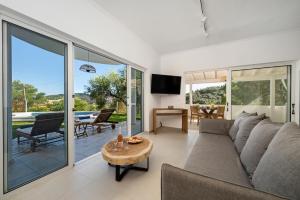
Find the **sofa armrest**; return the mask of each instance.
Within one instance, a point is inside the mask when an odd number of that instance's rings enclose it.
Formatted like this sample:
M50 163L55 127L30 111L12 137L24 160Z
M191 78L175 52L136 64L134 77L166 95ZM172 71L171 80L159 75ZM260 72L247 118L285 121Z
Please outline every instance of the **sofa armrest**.
M283 198L270 194L258 191L254 189L232 184L197 174L186 171L182 169L177 168L167 164L162 164L161 185L161 200L214 200L241 200L239 199L248 200L283 200Z
M224 135L228 135L230 129L234 122L234 120L215 119L214 119L201 119L199 123L199 132L202 133L208 133Z

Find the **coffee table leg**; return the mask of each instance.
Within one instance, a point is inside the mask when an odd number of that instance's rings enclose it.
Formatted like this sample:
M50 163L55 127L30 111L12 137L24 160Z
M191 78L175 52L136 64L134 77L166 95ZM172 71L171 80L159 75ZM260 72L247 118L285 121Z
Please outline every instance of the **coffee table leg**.
M119 180L120 182L125 175L126 175L129 170L146 171L150 170L149 169L149 156L147 159L147 166L146 168L142 167L135 166L131 165L125 166L116 165L112 165L109 163L110 166L114 166L116 171L115 178L115 180L119 182ZM123 170L121 173L121 168L123 168Z
M116 165L115 167L116 171L116 176L115 177L116 181L120 181L121 180L120 171L120 165Z
M118 180L118 182L122 180L122 179L127 173L131 168L131 165L124 167L119 166L121 165L117 165L115 166L116 170L116 176L115 178L117 182ZM121 168L124 168L122 172L121 173Z
M131 169L141 171L148 171L149 169L149 156L147 159L147 163L146 166L148 167L144 168L145 167L132 166Z

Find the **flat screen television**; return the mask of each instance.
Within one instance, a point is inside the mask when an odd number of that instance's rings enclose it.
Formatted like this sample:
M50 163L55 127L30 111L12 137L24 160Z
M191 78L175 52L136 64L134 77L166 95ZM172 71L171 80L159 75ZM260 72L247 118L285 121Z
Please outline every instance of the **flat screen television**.
M179 76L162 75L158 74L152 74L151 85L151 93L156 94L180 94L181 82L181 77Z

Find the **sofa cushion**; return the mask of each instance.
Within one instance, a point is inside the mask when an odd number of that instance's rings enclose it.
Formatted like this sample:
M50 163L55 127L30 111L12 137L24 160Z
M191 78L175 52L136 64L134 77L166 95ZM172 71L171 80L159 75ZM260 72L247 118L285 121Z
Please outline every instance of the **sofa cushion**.
M238 155L231 140L229 136L204 133L200 133L198 138L186 163L184 169L196 173L229 182L244 186L251 187L248 177L246 173L243 168Z
M208 119L204 118L199 121L199 133L210 133L215 134L226 135L228 136L229 129L230 129L234 122L234 120L216 119Z
M276 194L287 197L291 199L300 199L300 130L299 126L295 123L287 123L282 126L278 132L274 137L265 153L259 163L253 175L252 182L255 188L259 190Z
M244 119L239 123L239 128L236 137L234 141L235 146L239 154L240 153L241 153L253 128L263 119L265 118L265 114L261 114L263 115L255 116L250 116Z
M257 124L253 129L250 134L250 135L240 155L241 161L251 178L261 158L264 154L269 144L274 136L280 128L282 125L281 123L277 123L273 122L269 119L265 119Z
M239 127L239 123L244 119L249 116L254 116L258 114L256 113L248 113L244 111L243 112L239 114L235 120L233 125L231 127L229 131L229 134L232 140L235 140L237 132L238 132Z

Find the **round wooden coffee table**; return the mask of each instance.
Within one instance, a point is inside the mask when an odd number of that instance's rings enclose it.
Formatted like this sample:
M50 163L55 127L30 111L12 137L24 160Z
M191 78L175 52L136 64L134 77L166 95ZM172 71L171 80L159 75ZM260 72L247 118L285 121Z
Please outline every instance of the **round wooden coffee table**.
M107 161L110 166L114 166L116 169L116 178L115 176L116 181L121 181L125 174L130 170L148 171L149 167L149 156L151 152L153 145L152 141L148 139L144 138L143 142L138 144L128 144L127 149L126 147L120 148L116 151L114 147L114 141L112 141L104 145L102 149L102 155L103 159ZM143 161L147 159L147 165L144 169L144 167L138 167L133 165ZM121 173L121 168L124 169Z

